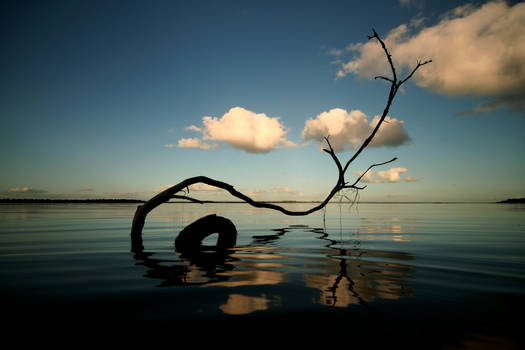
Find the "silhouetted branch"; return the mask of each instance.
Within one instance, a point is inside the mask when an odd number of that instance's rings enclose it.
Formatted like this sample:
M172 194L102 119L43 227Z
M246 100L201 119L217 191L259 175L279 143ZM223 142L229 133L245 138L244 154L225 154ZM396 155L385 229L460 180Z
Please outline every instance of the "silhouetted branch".
M188 200L188 201L197 203L202 204L210 202L208 201L204 201L200 200L187 196L178 195L174 195L170 198L175 199L179 199Z
M392 83L393 81L392 79L382 76L378 76L374 77L375 81L377 79L382 79Z
M395 67L391 56L384 42L374 29L373 34L369 39L377 39L385 54L392 72L392 77L376 76L375 79L381 79L391 83L386 104L382 114L378 122L370 134L363 142L351 158L347 161L343 167L341 162L337 156L329 140L329 134L324 139L329 147L322 150L329 154L337 166L338 172L338 177L337 181L332 189L321 203L307 210L301 211L294 211L286 209L276 204L256 201L244 194L238 191L230 184L203 176L189 178L161 192L137 208L133 221L131 234L133 243L136 247L142 247L142 231L147 214L156 207L172 198L177 198L187 200L198 203L205 203L197 199L186 196L189 192L189 186L194 184L201 183L216 187L225 190L233 196L240 199L253 207L270 209L278 211L286 215L293 216L304 216L324 208L333 197L340 191L345 189L362 190L367 186L360 187L356 185L371 168L387 164L396 160L398 158L394 158L386 162L373 164L351 185L345 182L345 175L350 165L372 141L385 119L389 111L391 105L401 85L410 79L420 67L431 62L430 60L418 63L405 79L398 80ZM176 194L182 191L185 195L183 196Z
M323 151L324 151L330 155L336 164L336 165L338 169L339 177L338 181L340 182L344 182L344 172L340 161L335 153L334 149L333 148L330 143L329 139L329 135L325 137L324 138L329 147L329 149L323 149Z
M391 160L380 163L373 164L368 167L355 181L352 185L348 185L343 187L346 188L363 189L367 186L362 187L358 187L356 186L359 181L365 176L367 172L373 168L373 167L380 166L393 162L397 160L397 157L395 157L391 159Z
M422 66L432 62L432 60L428 60L423 62L418 61L416 66L415 67L405 79L401 80L398 84L399 86L411 78L416 71Z

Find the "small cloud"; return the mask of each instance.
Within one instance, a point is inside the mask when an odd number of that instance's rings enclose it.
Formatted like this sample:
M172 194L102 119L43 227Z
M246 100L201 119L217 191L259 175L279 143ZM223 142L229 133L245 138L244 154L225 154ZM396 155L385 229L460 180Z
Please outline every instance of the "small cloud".
M209 116L202 117L203 127L190 126L192 131L200 130L203 135L202 140L195 138L180 139L178 147L186 147L206 149L210 149L218 147L218 145L210 145L202 141L223 141L235 148L243 150L249 153L267 153L273 150L283 147L298 147L295 143L286 138L288 131L278 117L270 117L263 113L258 113L239 107L233 107L220 118Z
M163 186L154 190L153 193L159 193L175 185L171 184L168 184L168 185Z
M175 147L175 145L173 144L164 144L164 147L169 148L171 149Z
M196 148L206 150L214 149L220 146L217 144L209 144L205 142L204 142L198 138L183 138L178 141L178 147L181 148Z
M405 168L390 168L390 169L383 171L374 172L373 170L369 170L362 178L359 182L368 183L388 183L411 182L416 182L421 180L411 176L401 177L401 175L409 171ZM363 173L363 171L355 171L354 174L360 177Z
M26 187L17 187L6 190L8 191L0 192L0 196L19 198L37 197L48 193L48 191L46 190L36 189L25 186Z
M202 131L202 129L194 125L191 125L185 128L187 130L196 132L201 133Z
M77 190L75 191L78 192L84 193L87 192L92 192L96 190L93 187L89 186L85 187L84 187Z
M301 192L292 189L288 186L273 186L266 189L256 189L249 192L252 194L266 194L270 193L287 194L299 195L300 193Z
M400 0L400 5L403 7L415 7L420 9L424 7L425 0Z
M295 143L294 142L289 140L285 140L283 143L284 146L288 148L298 148L299 146Z
M426 20L426 18L421 16L419 16L412 19L411 20L409 24L410 27L417 28L423 25L423 24Z
M334 48L330 50L329 50L327 54L332 56L336 56L337 57L343 54L343 50Z
M320 114L315 118L311 118L306 121L302 134L303 140L316 140L322 142L324 137L329 136L330 143L336 152L342 151L346 148L350 148L355 149L361 145L365 138L369 136L379 121L380 117L376 116L369 123L365 114L358 110L353 110L348 112L344 109L336 108ZM371 143L370 146L398 146L411 141L403 126L404 122L387 116Z
M190 192L191 190L196 191L222 191L222 189L206 184L202 183L197 183L190 186Z
M276 200L298 200L304 198L304 194L299 191L295 190L288 186L270 186L272 187L247 190L243 191L247 195L258 200L265 200L269 201Z
M15 193L34 194L40 194L49 192L45 190L35 189L27 187L20 187L16 188L12 188L7 191L10 193Z
M189 186L190 192L193 191L204 191L208 192L217 191L222 191L222 189L206 184L202 183L201 183L197 183ZM155 193L159 193L168 189L169 188L174 186L174 184L167 184L153 191Z

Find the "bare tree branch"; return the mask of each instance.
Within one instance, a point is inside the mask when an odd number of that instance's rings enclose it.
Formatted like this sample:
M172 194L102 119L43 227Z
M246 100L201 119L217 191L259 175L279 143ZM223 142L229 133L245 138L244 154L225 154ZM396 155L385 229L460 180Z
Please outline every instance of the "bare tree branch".
M191 202L200 203L198 204L210 203L210 201L204 201L193 198L188 196L178 195L173 195L172 194L171 199L180 199L187 200ZM182 191L184 191L183 189Z
M380 166L393 162L397 160L397 157L395 157L391 159L391 160L380 163L373 164L368 167L355 181L352 185L348 185L343 187L346 188L363 189L367 186L362 187L358 187L356 186L359 182L373 167Z
M378 76L374 77L375 81L377 79L382 79L392 83L393 81L392 79L382 76Z
M405 79L401 80L398 84L398 86L402 85L405 82L410 79L417 70L422 66L432 62L432 60L428 60L423 62L418 61L416 66L415 67L409 74Z
M332 189L321 203L307 210L299 211L292 211L273 203L262 202L256 201L244 194L238 191L230 184L203 176L189 178L161 192L137 208L133 221L131 234L132 240L132 246L140 248L142 245L142 231L147 214L159 205L168 201L172 198L177 198L199 203L205 203L197 199L186 196L190 191L188 187L199 182L225 190L233 196L240 199L253 207L262 208L266 208L278 211L286 215L293 216L304 216L324 208L332 198L342 190L347 189L356 190L358 196L358 191L363 189L367 186L356 186L366 173L374 167L383 165L395 161L397 157L382 163L373 164L350 185L345 180L345 175L350 165L372 141L385 119L387 115L400 86L410 79L420 67L433 61L430 60L422 62L418 61L416 65L406 78L398 80L395 67L391 56L384 42L373 28L373 35L368 37L370 39L376 39L381 46L385 54L391 69L392 77L376 76L375 79L381 79L391 83L386 104L382 114L378 122L370 134L363 142L351 158L347 161L343 167L332 146L329 140L329 135L324 138L329 148L322 150L329 154L336 165L338 170L338 176L337 181ZM182 191L185 195L176 195Z
M369 40L373 39L377 39L384 51L387 57L393 76L392 80L397 82L397 77L395 67L393 63L392 57L388 50L387 51L386 45L374 29L371 30L373 30L373 34L372 36L368 36Z
M330 155L336 164L338 171L339 176L338 181L340 182L344 182L344 172L341 164L329 140L329 135L325 137L324 138L329 147L329 149L323 149L323 151L324 151Z

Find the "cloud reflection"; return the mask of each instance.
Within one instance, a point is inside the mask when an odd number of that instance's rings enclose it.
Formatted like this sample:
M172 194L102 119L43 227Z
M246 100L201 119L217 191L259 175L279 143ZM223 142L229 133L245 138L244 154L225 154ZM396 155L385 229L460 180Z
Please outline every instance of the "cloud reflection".
M220 306L219 305L219 309L226 314L233 315L243 315L255 312L256 311L263 311L269 309L269 304L273 301L269 299L264 294L259 297L249 296L244 295L240 294L230 294L226 303Z

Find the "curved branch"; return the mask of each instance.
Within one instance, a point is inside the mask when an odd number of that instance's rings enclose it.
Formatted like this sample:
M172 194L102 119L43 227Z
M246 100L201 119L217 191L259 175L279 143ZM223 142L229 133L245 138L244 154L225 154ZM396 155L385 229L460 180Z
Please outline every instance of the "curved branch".
M223 189L230 193L231 195L240 199L254 207L271 209L279 211L286 215L293 216L304 216L319 210L325 206L341 188L339 181L334 187L325 200L318 205L308 210L300 211L291 211L276 204L256 201L244 194L238 191L230 184L204 176L197 176L185 180L161 192L143 204L138 206L133 220L131 236L135 239L140 239L147 214L161 204L166 202L175 196L179 192L185 188L197 183L201 183Z
M373 80L382 79L392 83L393 81L392 79L382 76L377 76L373 78L375 79Z
M329 149L322 149L331 156L337 167L338 171L338 178L336 183L332 189L321 203L307 210L301 211L294 211L286 209L276 204L256 201L244 194L238 191L230 184L203 176L189 178L161 192L137 208L133 219L131 235L132 239L132 250L142 249L142 232L147 214L161 204L168 201L172 198L177 198L199 203L205 202L186 196L189 192L189 186L197 183L201 183L216 187L225 190L235 197L240 199L253 207L262 208L266 208L278 211L286 215L293 216L304 216L324 208L333 197L341 190L347 188L358 190L362 189L367 186L361 187L356 185L368 171L373 167L383 165L395 161L397 158L381 163L371 165L352 185L347 185L344 179L347 170L349 166L370 143L375 136L386 117L400 86L412 77L417 70L422 66L432 61L418 62L416 66L405 79L399 81L397 77L395 68L392 57L383 41L374 29L373 34L369 39L377 39L381 46L386 56L392 72L392 78L381 76L376 77L376 79L382 79L391 83L385 108L378 122L370 134L343 167L334 150L329 140L329 136L325 137ZM186 195L176 195L181 191Z
M178 195L175 195L171 196L171 199L180 199L187 200L191 202L202 204L211 202L209 201L204 201L193 198L188 196Z

